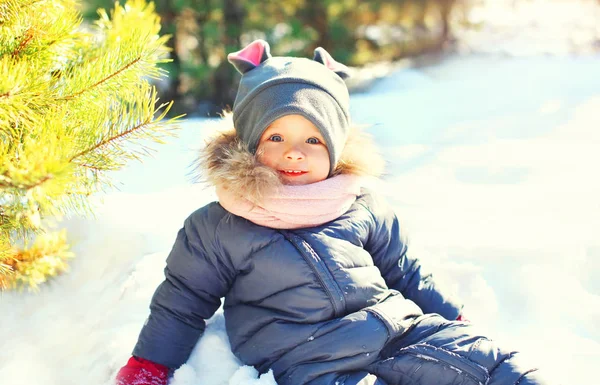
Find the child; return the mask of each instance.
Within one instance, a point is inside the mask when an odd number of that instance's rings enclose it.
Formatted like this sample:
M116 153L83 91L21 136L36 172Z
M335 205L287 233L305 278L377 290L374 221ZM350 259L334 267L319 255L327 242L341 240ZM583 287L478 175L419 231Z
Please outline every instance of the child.
M279 385L490 384L543 384L535 369L520 364L520 354L499 348L489 338L476 334L470 324L461 320L461 306L437 288L429 275L424 275L418 260L408 255L395 214L361 184L361 176L377 174L380 160L366 136L350 129L349 96L344 81L348 68L337 62L322 48L316 49L314 59L271 56L267 42L260 40L227 57L242 75L233 110L234 130L212 140L203 152L208 181L215 185L219 200L195 211L185 222L168 257L164 281L157 289L150 304L151 312L127 365L116 375L119 385L166 384L170 372L185 363L205 328L205 320L213 315L225 297L224 312L232 352L243 362L265 372L272 369Z

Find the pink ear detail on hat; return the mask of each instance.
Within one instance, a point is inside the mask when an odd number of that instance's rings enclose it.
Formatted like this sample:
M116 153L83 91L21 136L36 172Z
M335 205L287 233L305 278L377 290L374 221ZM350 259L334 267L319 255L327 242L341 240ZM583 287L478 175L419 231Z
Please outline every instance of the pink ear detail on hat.
M325 65L329 69L336 73L343 79L349 78L349 71L348 67L343 64L338 62L322 47L317 47L314 52L314 56L313 60L317 61Z
M271 57L270 52L270 47L268 43L262 39L258 39L239 51L231 53L227 56L228 61L242 74L256 67L266 60Z

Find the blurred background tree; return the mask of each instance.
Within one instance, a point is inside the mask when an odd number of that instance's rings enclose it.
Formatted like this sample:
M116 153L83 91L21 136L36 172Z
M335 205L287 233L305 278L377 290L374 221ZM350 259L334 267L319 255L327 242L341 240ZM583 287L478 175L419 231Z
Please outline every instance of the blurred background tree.
M363 66L370 63L395 60L424 53L440 51L453 42L452 26L457 15L469 7L470 0L233 0L156 0L157 11L161 16L162 30L174 36L170 41L172 62L165 65L170 74L169 79L159 85L160 93L170 100L176 100L175 109L179 112L202 115L219 113L224 107L233 105L238 75L226 61L226 55L259 37L268 40L275 55L311 55L315 47L323 46L338 60L352 66ZM113 0L87 0L84 14L88 17L94 16L96 7L110 7Z
M171 133L173 120L163 120L172 103L158 104L156 89L150 82L166 75L157 65L166 61L168 36L159 36L160 24L153 5L141 0L129 0L123 5L112 3L110 14L102 9L93 25L80 28L81 20L78 4L73 0L3 0L0 4L0 289L27 286L33 288L67 268L67 261L72 255L64 232L52 232L50 220L71 213L92 212L87 200L90 195L110 185L109 173L120 168L129 160L140 158L149 151L148 143L158 142Z

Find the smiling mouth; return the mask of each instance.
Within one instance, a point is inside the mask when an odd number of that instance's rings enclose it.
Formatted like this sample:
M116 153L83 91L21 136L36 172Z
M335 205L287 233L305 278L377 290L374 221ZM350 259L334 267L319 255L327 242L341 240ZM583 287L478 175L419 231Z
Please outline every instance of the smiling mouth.
M309 172L305 171L289 170L279 170L280 173L286 176L293 177L304 175Z

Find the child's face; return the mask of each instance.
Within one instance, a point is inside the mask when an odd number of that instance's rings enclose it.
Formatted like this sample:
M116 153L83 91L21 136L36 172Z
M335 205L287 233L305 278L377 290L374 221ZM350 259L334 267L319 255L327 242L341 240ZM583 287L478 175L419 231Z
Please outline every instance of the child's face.
M301 115L286 115L276 120L265 130L259 142L257 152L259 161L266 166L278 171L284 183L291 185L301 185L313 183L324 180L328 177L330 168L329 153L322 135L313 123Z

